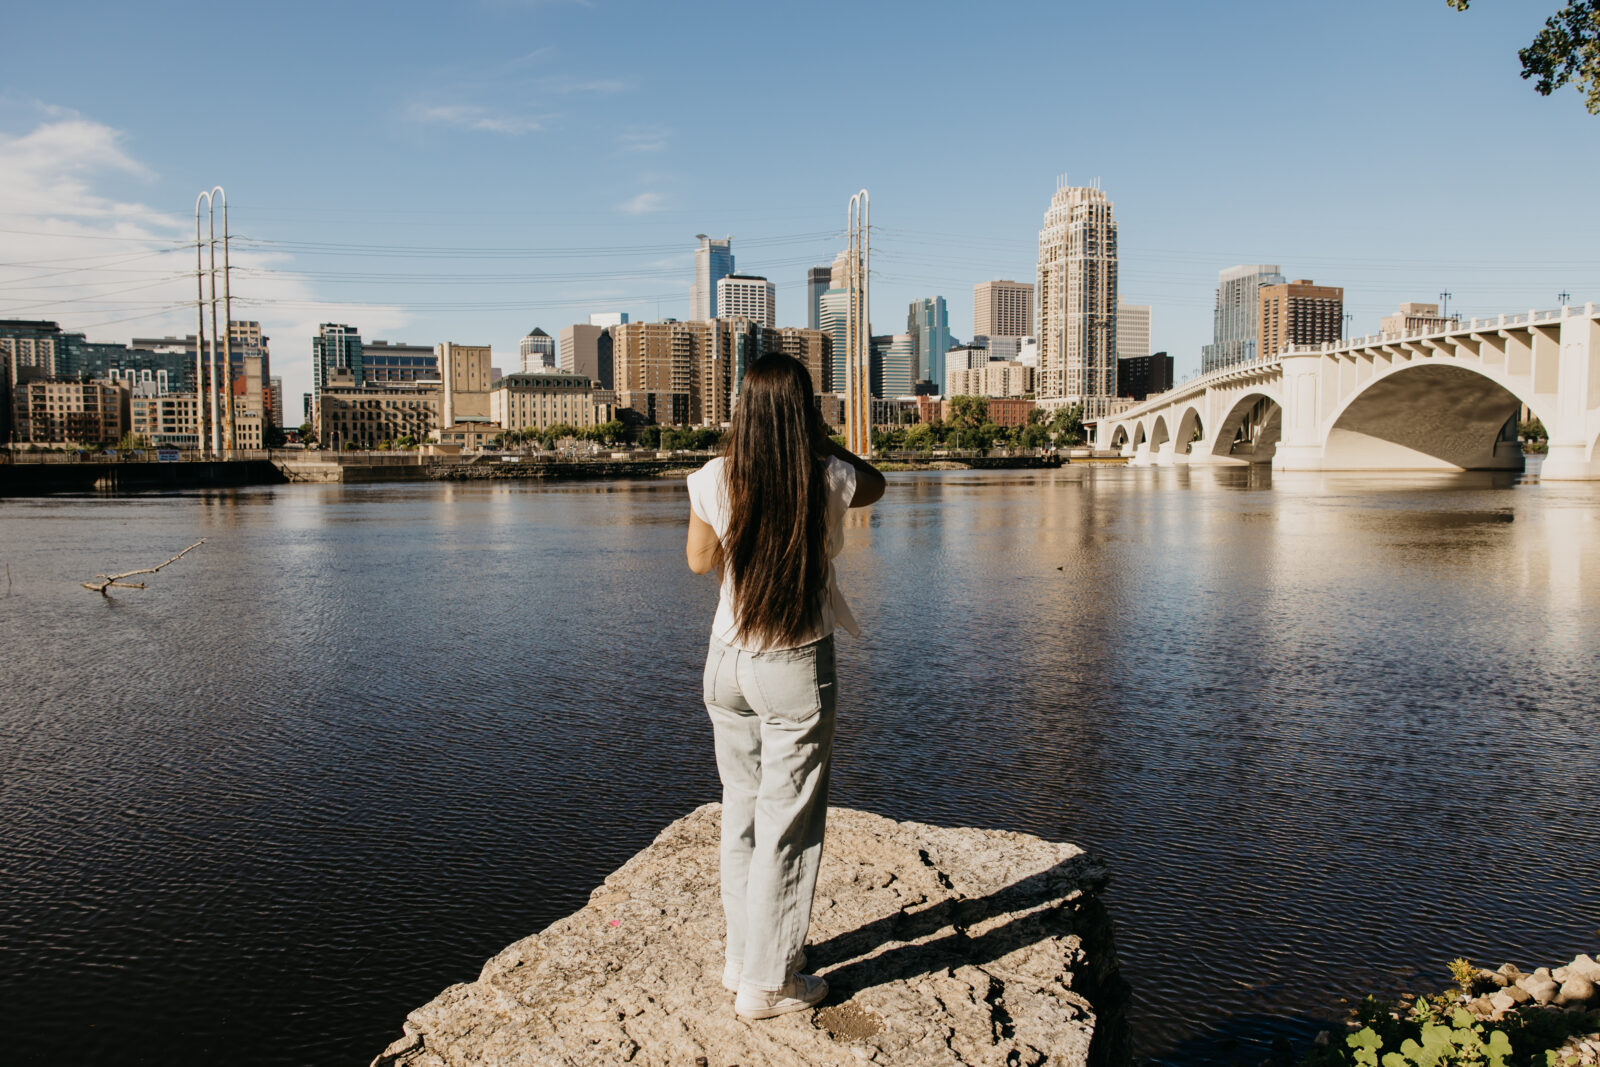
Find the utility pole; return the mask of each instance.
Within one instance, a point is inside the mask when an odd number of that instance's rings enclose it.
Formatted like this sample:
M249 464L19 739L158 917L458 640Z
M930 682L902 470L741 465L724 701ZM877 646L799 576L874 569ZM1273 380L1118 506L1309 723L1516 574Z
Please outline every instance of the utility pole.
M1441 318L1448 318L1448 301L1454 295L1448 291L1443 291L1439 294L1441 301L1441 308L1440 310Z
M1558 306L1563 307L1567 306L1570 302L1571 297L1569 292L1563 291L1558 294Z
M221 201L224 217L223 296L231 334L231 294L228 252L229 235L225 194L222 187L217 186L198 195L195 206L196 240L197 325L196 342L196 393L200 451L213 457L231 456L236 444L232 395L230 338L223 338L223 366L218 367L217 283L215 218L217 202ZM202 242L200 226L201 203L206 203L208 228L206 240ZM208 340L205 329L205 305L210 303L211 333ZM226 411L224 416L222 391L226 388ZM202 243L209 247L208 256L202 257ZM206 291L207 275L209 279L209 298Z
M211 192L202 192L197 197L195 207L196 245L196 279L197 291L196 310L197 316L195 377L194 381L197 406L197 447L202 456L206 455L208 440L206 409L207 385L204 345L205 340L203 262L200 222L201 202L206 202L209 208Z
M235 419L234 392L232 385L231 339L232 328L229 247L230 240L227 204L225 194L219 185L216 190L223 203L224 232L223 239L223 299L224 305L223 328L223 377L225 392L224 415L225 458L232 459L238 444L238 437Z
M846 334L846 443L851 451L862 457L871 456L870 329L869 280L870 276L870 209L868 192L863 188L850 199L847 215L848 288Z

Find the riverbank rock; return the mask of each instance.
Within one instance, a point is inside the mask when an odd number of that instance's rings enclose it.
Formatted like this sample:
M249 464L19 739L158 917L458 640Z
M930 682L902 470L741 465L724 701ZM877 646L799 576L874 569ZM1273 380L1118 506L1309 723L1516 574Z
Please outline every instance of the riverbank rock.
M600 1064L808 1067L863 1064L1118 1065L1129 1063L1125 984L1117 973L1109 918L1099 897L1107 879L1104 865L1075 846L1002 831L934 827L832 808L807 951L810 969L827 977L832 991L822 1007L755 1023L740 1018L720 981L723 959L718 863L720 805L707 805L676 821L593 892L587 907L494 956L475 982L451 987L406 1018L403 1037L374 1059L374 1067L522 1067Z

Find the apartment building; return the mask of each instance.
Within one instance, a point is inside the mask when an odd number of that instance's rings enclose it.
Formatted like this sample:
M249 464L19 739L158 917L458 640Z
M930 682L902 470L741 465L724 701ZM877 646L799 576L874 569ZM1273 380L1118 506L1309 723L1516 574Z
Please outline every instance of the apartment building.
M974 286L974 335L989 337L1023 337L1033 335L1033 304L1035 284L1004 279L987 281Z
M716 318L726 319L743 318L767 328L775 328L775 285L764 277L740 274L728 274L717 281Z
M129 391L124 385L107 381L45 377L17 383L13 392L12 426L14 442L20 444L70 444L89 447L114 444L126 434L130 426Z
M633 411L648 421L664 425L721 425L729 421L745 369L767 352L786 352L805 363L815 383L828 381L827 369L832 359L831 339L824 331L793 327L774 330L747 319L716 319L694 322L629 323L610 328L616 405Z
M951 369L946 375L946 396L1021 397L1035 392L1035 372L1032 368L1013 360L986 360L976 365L966 368Z
M1343 335L1343 291L1341 287L1319 286L1307 279L1297 279L1286 283L1261 286L1258 334L1260 359L1269 359L1283 352L1291 345L1314 344L1337 340Z
M422 442L440 428L443 391L439 382L392 383L357 385L348 373L331 376L316 398L316 423L319 442L325 448L373 448L382 442L410 436Z
M198 397L194 393L136 394L130 397L130 427L133 434L150 442L153 446L192 449L200 446L200 422Z
M563 424L582 429L607 421L611 418L609 405L597 405L593 382L587 377L556 370L530 373L514 373L501 378L490 391L490 421L505 430L542 429Z

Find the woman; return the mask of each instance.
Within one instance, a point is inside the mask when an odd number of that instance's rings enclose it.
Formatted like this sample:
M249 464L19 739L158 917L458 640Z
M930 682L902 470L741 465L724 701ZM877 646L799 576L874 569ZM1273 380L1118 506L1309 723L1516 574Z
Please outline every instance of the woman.
M792 357L776 354L756 360L743 379L724 455L688 477L691 511L687 548L689 566L697 575L721 567L721 589L704 676L704 699L711 719L722 790L721 881L727 932L724 985L737 992L735 1012L757 1020L813 1006L826 997L826 981L800 972L824 834L836 697L834 625L859 633L835 580L831 559L842 549L844 510L877 502L885 488L880 472L830 439L820 418L809 372Z

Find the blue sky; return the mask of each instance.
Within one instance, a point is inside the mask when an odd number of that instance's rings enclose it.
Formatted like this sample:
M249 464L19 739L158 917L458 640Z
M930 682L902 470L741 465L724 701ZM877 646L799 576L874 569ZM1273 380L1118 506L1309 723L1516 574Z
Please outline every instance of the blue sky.
M1218 270L1240 262L1278 262L1288 275L1344 286L1355 333L1369 332L1396 303L1450 292L1462 312L1488 314L1600 298L1600 124L1570 87L1544 99L1520 78L1516 50L1533 37L1558 0L1480 1L1462 15L1439 0L1328 3L694 4L483 0L461 3L219 5L59 3L7 11L8 51L0 86L0 316L54 318L99 340L189 331L194 194L218 182L227 188L236 243L235 317L262 320L296 421L316 322L354 322L369 339L493 344L498 366L515 366L517 338L537 324L552 333L595 310L627 309L634 317L686 316L694 234L732 235L740 269L776 280L780 323L804 324L804 267L832 260L850 194L864 186L873 194L875 330L901 330L912 298L945 295L956 335L970 336L972 284L992 277L1033 278L1039 222L1059 174L1101 182L1117 206L1124 299L1154 305L1154 345L1175 355L1180 376L1198 368Z

